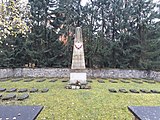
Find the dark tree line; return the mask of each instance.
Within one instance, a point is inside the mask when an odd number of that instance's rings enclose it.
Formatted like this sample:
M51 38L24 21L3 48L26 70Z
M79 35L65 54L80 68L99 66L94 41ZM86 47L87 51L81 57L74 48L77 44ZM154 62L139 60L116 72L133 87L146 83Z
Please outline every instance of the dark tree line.
M136 69L159 70L160 68L160 22L155 20L160 19L160 13L154 8L159 6L159 3L154 4L152 0L91 0L84 6L80 5L80 0L30 0L29 2L30 10L28 14L25 13L23 18L29 27L30 28L26 34L22 33L17 33L17 36L9 35L0 38L0 67L23 67L27 64L35 64L36 67L70 67L71 65L72 50L74 35L74 30L76 26L81 26L83 30L83 35L85 54L86 66L90 68L109 68Z

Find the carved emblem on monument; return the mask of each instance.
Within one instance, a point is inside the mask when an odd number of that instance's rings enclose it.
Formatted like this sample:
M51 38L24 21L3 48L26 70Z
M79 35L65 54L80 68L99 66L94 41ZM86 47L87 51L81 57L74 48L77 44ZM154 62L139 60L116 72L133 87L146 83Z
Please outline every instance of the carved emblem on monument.
M75 43L75 47L78 49L82 48L82 43Z

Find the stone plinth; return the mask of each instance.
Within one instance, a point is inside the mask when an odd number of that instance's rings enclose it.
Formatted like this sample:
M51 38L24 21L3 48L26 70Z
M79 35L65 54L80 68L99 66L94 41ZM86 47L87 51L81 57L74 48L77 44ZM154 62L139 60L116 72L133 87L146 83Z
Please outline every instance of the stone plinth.
M78 73L74 72L76 73L70 73L70 84L73 84L74 83L75 85L78 80L81 84L86 84L86 80L87 82L86 78L87 80L86 73Z

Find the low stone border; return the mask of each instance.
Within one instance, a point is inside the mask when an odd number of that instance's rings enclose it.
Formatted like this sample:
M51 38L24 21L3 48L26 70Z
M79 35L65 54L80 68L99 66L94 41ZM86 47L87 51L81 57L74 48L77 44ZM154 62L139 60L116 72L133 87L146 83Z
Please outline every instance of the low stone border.
M65 68L33 68L35 69L29 68L17 68L13 69L0 69L0 78L19 77L51 77L64 78L68 78L70 77L70 73L71 69ZM160 81L160 72L153 71L139 70L135 70L111 69L87 69L87 77L90 78L138 78L143 79L141 78L152 79L158 81ZM2 80L0 79L0 81L4 81L6 80Z

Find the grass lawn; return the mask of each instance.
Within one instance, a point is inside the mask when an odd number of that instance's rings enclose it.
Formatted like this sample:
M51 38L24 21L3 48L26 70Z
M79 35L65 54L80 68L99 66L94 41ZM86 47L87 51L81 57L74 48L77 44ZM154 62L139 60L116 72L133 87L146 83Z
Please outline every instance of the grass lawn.
M129 83L125 83L118 81L118 83L111 83L107 78L104 83L98 83L97 80L99 79L93 79L93 83L90 83L92 89L88 90L85 89L77 90L64 89L64 87L67 83L62 82L62 78L55 82L49 82L49 79L43 82L36 82L37 77L35 80L31 82L17 81L19 82L11 82L10 80L5 82L0 82L0 88L27 88L29 89L34 87L40 89L45 88L49 88L49 92L45 93L38 92L36 93L31 93L27 92L30 96L29 98L23 101L18 101L14 100L8 101L0 101L0 105L40 105L44 106L44 108L36 120L93 120L130 120L133 118L132 114L128 111L127 106L135 106L139 105L148 106L153 106L160 105L160 94L156 94L150 93L149 94L143 93L135 94L137 93L111 93L107 90L110 88L114 88L117 90L121 88L125 88L126 90L133 89L139 90L142 89L146 89L150 90L152 89L156 90L160 90L160 83L152 84L147 83L143 81L143 84L139 84L134 82ZM4 95L8 93L5 92L0 93L0 94Z

